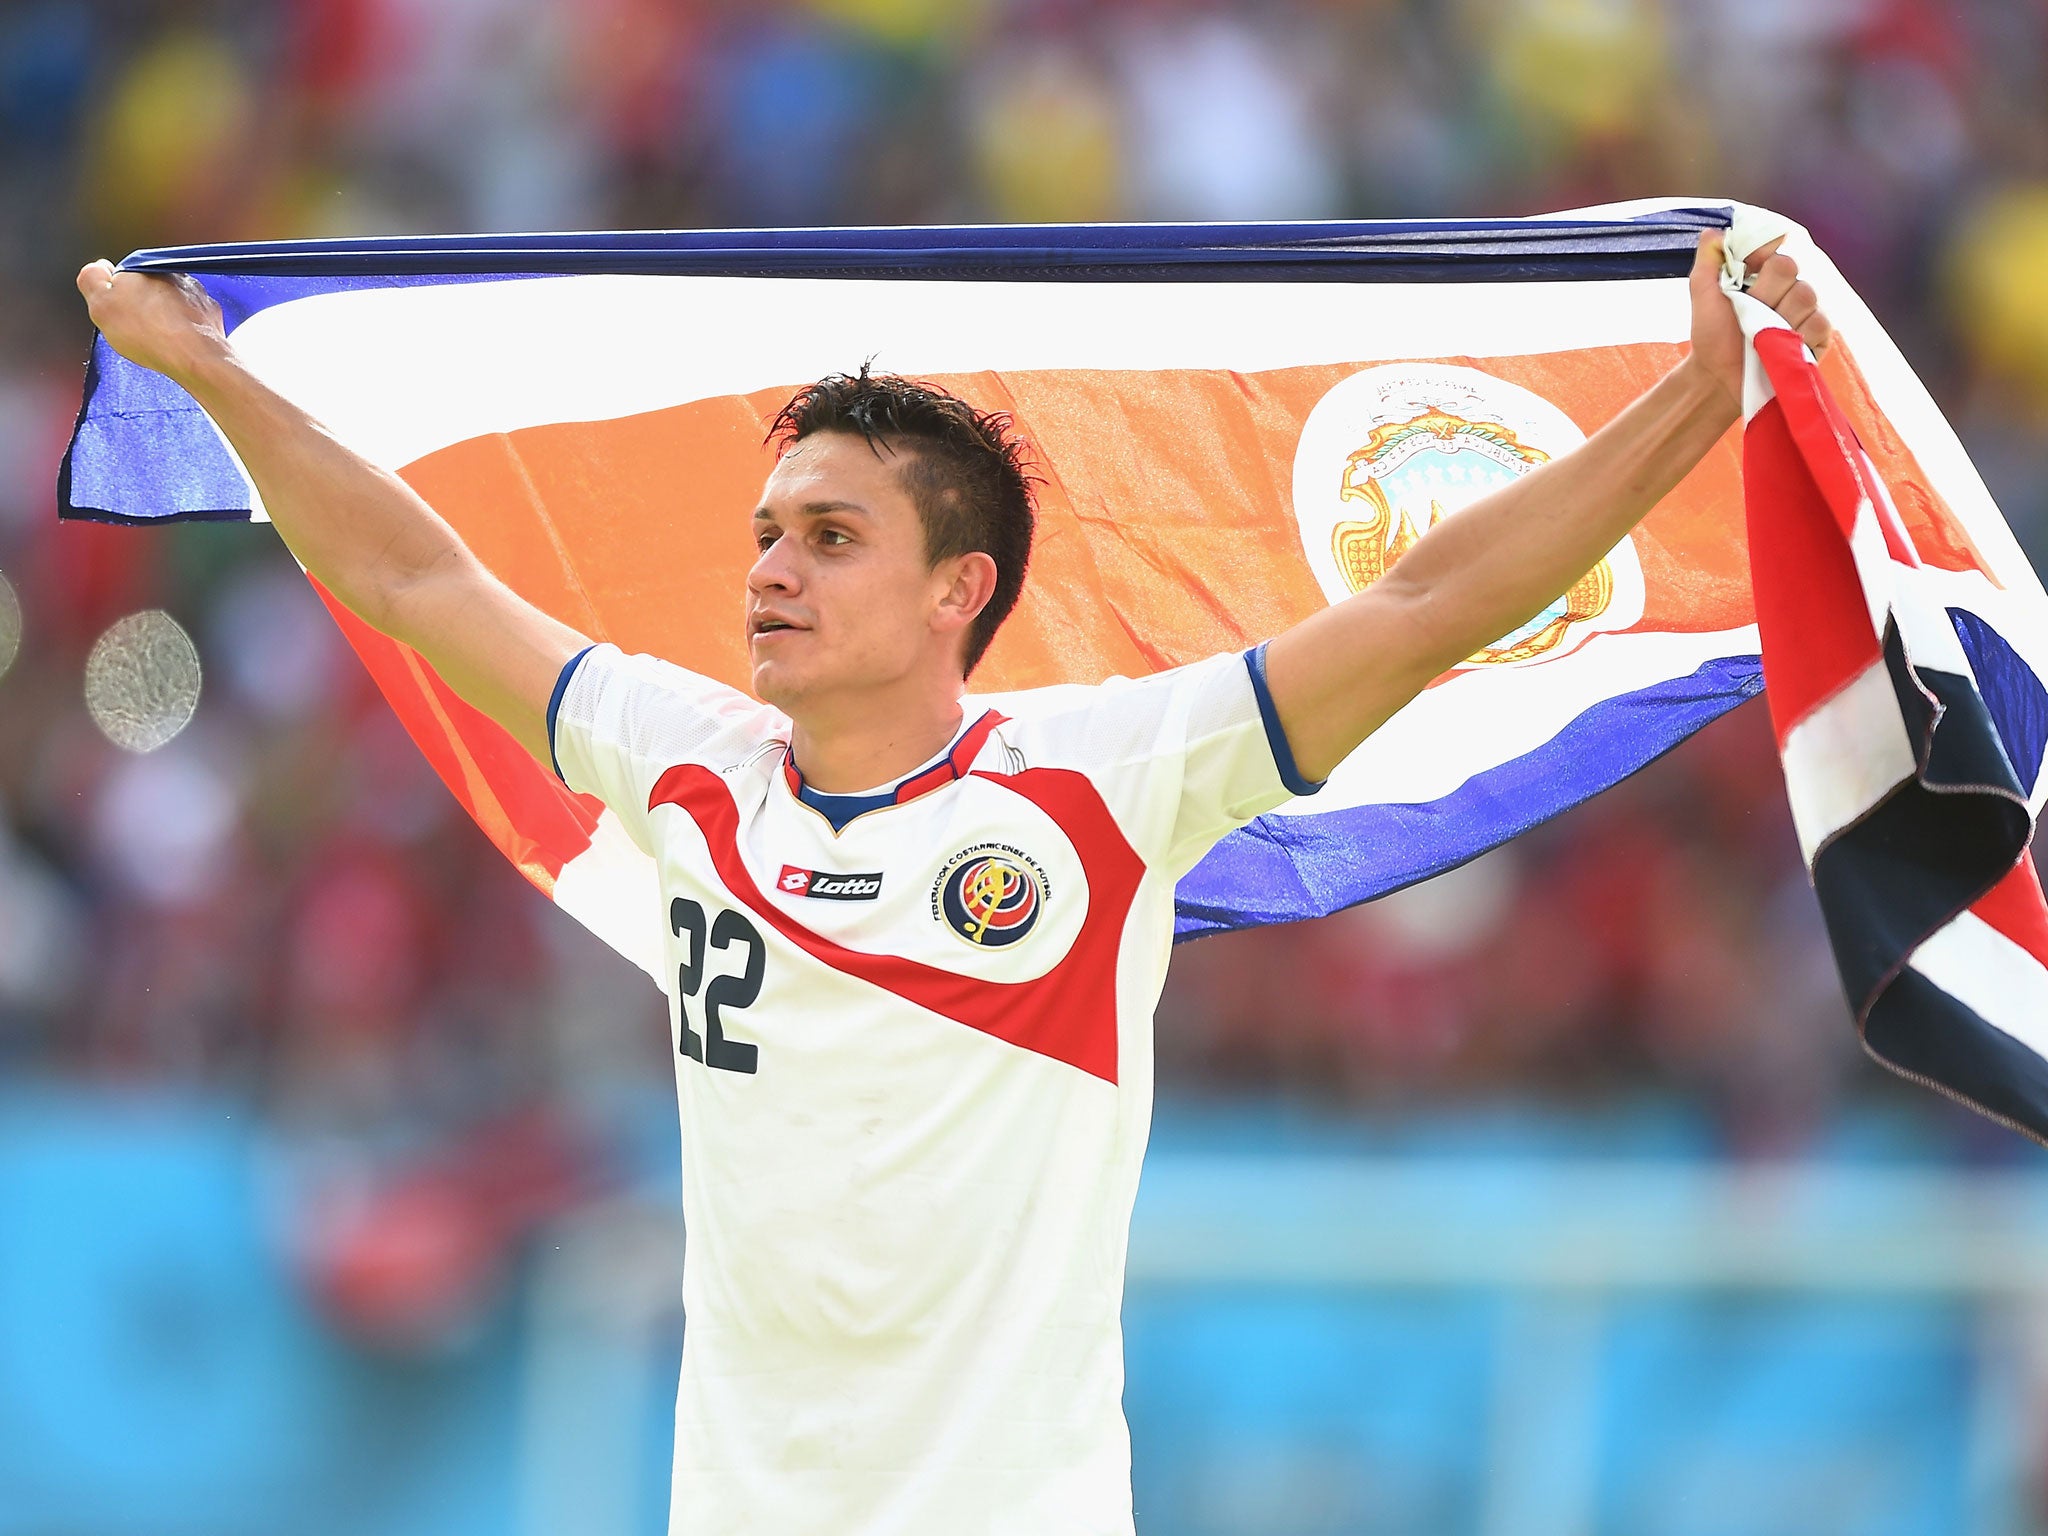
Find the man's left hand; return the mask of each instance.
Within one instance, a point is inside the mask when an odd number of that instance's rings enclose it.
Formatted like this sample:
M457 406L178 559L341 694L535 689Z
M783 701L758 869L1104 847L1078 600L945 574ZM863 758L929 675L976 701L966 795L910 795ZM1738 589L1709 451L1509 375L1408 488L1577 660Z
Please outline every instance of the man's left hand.
M1692 360L1722 388L1739 411L1742 397L1744 338L1732 304L1720 285L1725 232L1707 231L1701 234L1690 279ZM1834 338L1833 327L1818 306L1818 297L1811 285L1798 277L1798 265L1792 257L1777 253L1782 237L1754 250L1743 263L1752 280L1747 293L1774 309L1818 357L1823 356Z

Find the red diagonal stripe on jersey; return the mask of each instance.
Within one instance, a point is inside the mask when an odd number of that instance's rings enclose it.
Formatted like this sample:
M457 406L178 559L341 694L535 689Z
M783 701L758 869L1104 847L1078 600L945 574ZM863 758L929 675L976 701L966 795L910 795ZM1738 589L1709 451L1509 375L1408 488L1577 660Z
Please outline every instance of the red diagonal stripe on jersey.
M1117 955L1129 909L1143 875L1143 865L1086 776L1070 770L1039 768L1012 775L975 773L1035 803L1062 828L1082 862L1089 891L1089 909L1069 952L1046 975L1025 982L997 982L934 967L904 957L853 950L817 933L776 908L763 897L737 849L738 812L720 776L700 764L680 764L664 772L650 793L649 808L671 803L686 811L703 836L719 879L752 913L806 953L845 974L878 986L926 1010L1114 1083L1117 1079Z

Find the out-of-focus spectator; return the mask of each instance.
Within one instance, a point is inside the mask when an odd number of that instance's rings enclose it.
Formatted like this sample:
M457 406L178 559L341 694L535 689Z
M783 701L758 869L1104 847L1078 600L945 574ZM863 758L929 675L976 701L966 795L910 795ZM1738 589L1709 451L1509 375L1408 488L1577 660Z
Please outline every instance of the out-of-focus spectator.
M1991 384L2007 388L2027 412L2048 420L2048 277L2048 182L2012 184L1990 195L1966 218L1954 236L1947 298L1975 364Z
M729 18L721 50L708 56L695 83L697 112L706 146L706 179L713 217L741 224L785 225L836 221L852 217L866 159L872 152L881 109L881 66L876 52L850 31L818 25L780 5Z
M137 54L119 65L84 149L93 173L79 182L92 236L114 245L228 238L224 231L242 228L252 180L259 172L264 135L259 131L258 89L248 62L225 34L199 26L179 26L149 40Z
M0 804L0 1069L12 1055L44 1047L31 1028L31 1020L56 1014L77 991L85 960L85 929L81 900L43 860L14 835Z
M975 164L992 213L999 220L1025 222L1089 222L1114 218L1123 208L1123 166L1118 104L1108 73L1071 36L1030 36L998 50L986 64L970 105Z
M1332 61L1316 18L1279 6L1263 24L1255 12L1197 4L1130 18L1113 37L1125 98L1132 212L1142 218L1192 220L1310 218L1328 214L1341 203L1340 165L1327 110Z
M1468 6L1467 30L1491 55L1493 84L1528 136L1528 149L1539 161L1581 153L1589 146L1630 136L1656 117L1670 86L1662 13L1651 0L1554 0L1550 2Z
M2015 181L1991 190L1964 216L1950 237L1943 276L1943 306L1959 332L1966 385L1958 427L1988 485L2038 569L2048 558L2048 399L2048 179Z

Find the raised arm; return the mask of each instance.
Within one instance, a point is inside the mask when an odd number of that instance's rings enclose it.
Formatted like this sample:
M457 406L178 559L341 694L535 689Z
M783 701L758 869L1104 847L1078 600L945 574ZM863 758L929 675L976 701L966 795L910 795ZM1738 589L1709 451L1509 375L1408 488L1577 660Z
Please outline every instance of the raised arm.
M1321 779L1371 733L1445 671L1536 615L1589 570L1696 465L1740 416L1744 348L1734 309L1720 287L1721 237L1703 235L1691 275L1692 351L1669 374L1571 453L1543 465L1433 527L1375 584L1290 628L1270 642L1265 663L1271 695L1297 765L1308 779ZM1796 264L1771 244L1748 258L1753 297L1773 306L1818 353L1833 337L1810 285L1798 280Z
M551 762L544 715L561 665L589 642L586 636L525 601L484 568L451 527L397 475L364 459L247 369L227 339L218 307L191 278L118 271L98 260L81 269L76 280L95 324L114 350L184 386L218 425L244 463L278 532L298 560L360 619L416 650L463 699L500 723L545 766Z

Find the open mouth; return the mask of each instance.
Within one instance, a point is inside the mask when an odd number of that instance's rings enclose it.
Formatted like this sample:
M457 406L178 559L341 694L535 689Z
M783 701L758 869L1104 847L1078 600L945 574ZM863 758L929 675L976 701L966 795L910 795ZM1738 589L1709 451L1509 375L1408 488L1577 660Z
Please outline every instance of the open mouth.
M755 620L751 627L751 634L756 637L772 634L793 631L802 627L782 619L764 616Z

